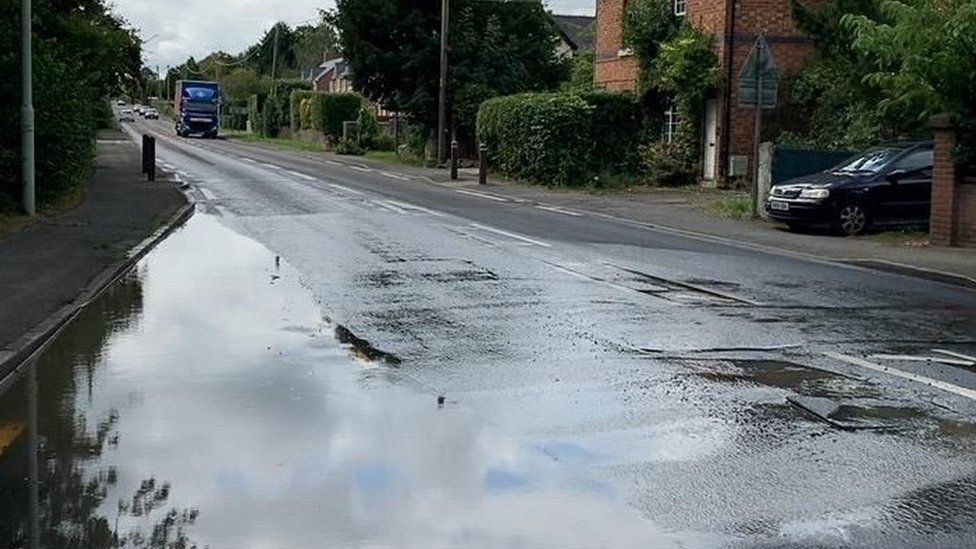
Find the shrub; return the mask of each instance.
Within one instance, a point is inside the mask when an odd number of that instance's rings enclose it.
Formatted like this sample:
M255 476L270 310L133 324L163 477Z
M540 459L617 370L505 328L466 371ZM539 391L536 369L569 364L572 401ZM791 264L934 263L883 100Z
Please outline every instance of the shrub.
M315 99L314 94L312 96L306 97L301 100L300 111L300 129L305 130L309 130L314 129L313 120L313 107Z
M640 131L639 106L629 97L602 93L582 94L523 94L492 99L483 103L478 114L478 138L488 146L488 159L493 167L512 177L536 183L563 185L577 185L589 180L593 174L627 172L636 168L638 161L636 150Z
M395 141L392 135L386 132L382 132L374 138L369 149L377 151L386 151L393 152L395 149Z
M293 134L302 129L311 129L305 124L306 118L303 108L309 98L314 97L315 92L311 90L296 89L291 91L290 96L290 126ZM311 120L309 111L308 122L312 121Z
M359 144L357 140L349 139L341 139L336 148L336 153L342 155L354 155L359 156L365 154L363 147Z
M238 130L246 130L248 100L229 100L222 105L222 113L221 122L223 127L227 129ZM164 111L160 110L161 114Z
M363 100L359 95L350 93L320 93L315 96L312 111L313 128L328 136L339 139L342 135L342 126L344 121L357 120Z
M678 186L693 183L695 178L696 147L685 140L679 140L669 143L661 140L644 146L640 147L641 162L647 181L652 184L667 186Z
M380 128L376 117L372 109L364 105L360 110L357 120L357 140L361 147L368 149L372 149L375 141L377 140L380 134Z
M256 134L263 135L264 131L263 115L262 115L267 97L265 94L257 94L251 96L248 100L248 117L251 124L251 131Z

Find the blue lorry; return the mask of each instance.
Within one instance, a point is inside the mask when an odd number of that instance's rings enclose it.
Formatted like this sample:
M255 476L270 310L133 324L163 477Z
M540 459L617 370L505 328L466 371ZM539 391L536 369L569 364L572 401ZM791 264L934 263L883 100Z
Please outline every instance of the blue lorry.
M216 138L218 134L220 125L220 113L221 91L218 82L181 80L176 83L174 105L176 132L180 137L187 137L193 135L200 135L205 138Z

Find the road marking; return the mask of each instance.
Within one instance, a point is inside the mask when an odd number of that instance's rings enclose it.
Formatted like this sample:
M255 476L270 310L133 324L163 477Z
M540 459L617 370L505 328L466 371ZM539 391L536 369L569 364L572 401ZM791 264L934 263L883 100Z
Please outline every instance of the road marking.
M948 365L959 366L971 366L976 365L976 362L952 358L925 356L903 355L879 354L872 354L871 358L878 360L913 362L935 362Z
M373 172L374 170L370 168L353 165L348 166L355 170L362 172Z
M455 192L462 194L468 195L490 200L501 202L510 202L509 199L503 197L471 191L459 189Z
M389 201L385 200L377 200L374 202L384 208L399 214L408 214L407 210L404 209Z
M976 357L963 354L947 350L939 349L932 349L932 352L938 353L973 362L976 362Z
M246 157L240 157L240 160L245 162L252 163L256 163L257 161L253 159Z
M198 188L198 189L203 196L204 196L206 200L210 201L214 201L217 197L211 192L205 188L199 187Z
M408 177L398 174L390 172L384 171L382 171L378 172L382 175L392 178L405 181L407 181L410 179Z
M537 240L521 235L477 223L472 223L471 226L478 229L509 237L510 238L522 241L531 244L547 248L551 247L551 244L550 244Z
M275 170L278 170L283 169L278 166L273 164L267 163L263 163L262 161L261 165L268 168Z
M976 400L976 391L936 379L889 367L883 366L855 357L849 356L834 352L825 352L825 356L851 364L886 374L917 382L923 384L973 400Z
M344 165L343 164L339 162L331 160L325 160L325 162L331 165L340 166Z
M296 171L286 170L287 173L294 176L299 177L299 178L311 181L318 181L318 179L316 178Z
M536 205L535 207L541 210L563 214L572 216L581 218L582 214L575 212L566 210L556 207L552 206Z
M338 184L330 183L329 185L334 188L338 189L342 191L357 195L364 195L364 193Z
M438 217L442 217L446 214L411 204L388 199L387 202L408 210L413 210L418 211L434 216Z

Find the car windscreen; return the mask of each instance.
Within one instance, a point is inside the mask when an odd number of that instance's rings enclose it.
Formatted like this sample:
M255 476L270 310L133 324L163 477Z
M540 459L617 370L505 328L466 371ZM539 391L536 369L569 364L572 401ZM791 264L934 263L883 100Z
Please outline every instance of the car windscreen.
M833 169L832 172L849 173L878 173L897 156L904 152L905 149L894 147L879 147L870 150L863 154L845 161Z

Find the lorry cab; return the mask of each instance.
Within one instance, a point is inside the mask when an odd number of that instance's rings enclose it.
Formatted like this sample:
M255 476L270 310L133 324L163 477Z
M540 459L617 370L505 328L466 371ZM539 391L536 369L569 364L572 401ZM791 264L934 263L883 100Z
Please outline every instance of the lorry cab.
M187 137L193 135L199 135L206 138L216 138L219 132L220 123L219 114L221 99L221 91L218 83L206 81L179 81L176 85L174 104L176 132L180 137Z

